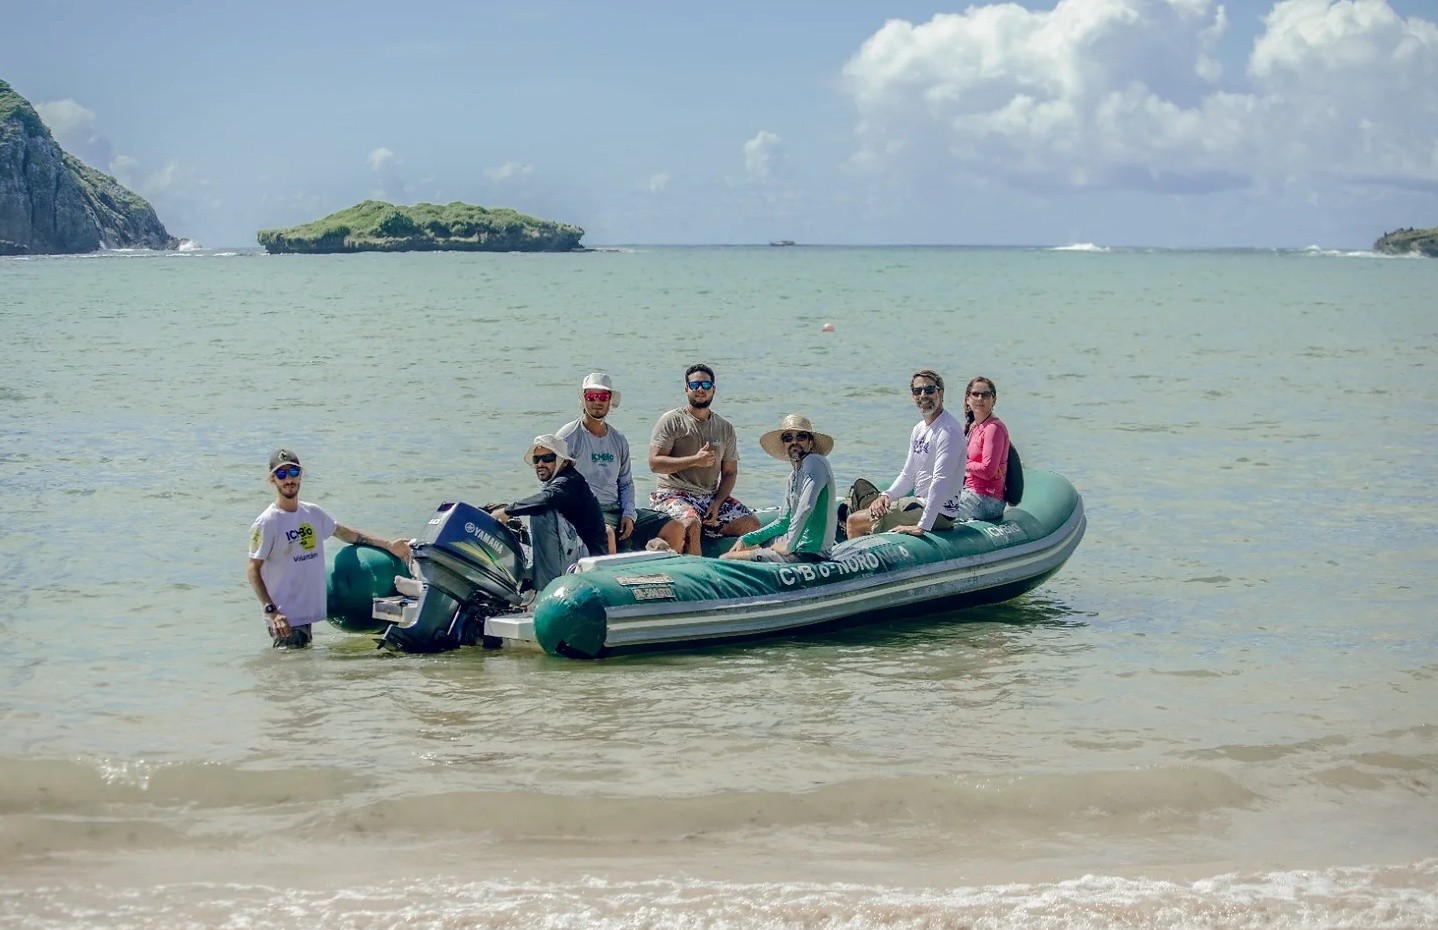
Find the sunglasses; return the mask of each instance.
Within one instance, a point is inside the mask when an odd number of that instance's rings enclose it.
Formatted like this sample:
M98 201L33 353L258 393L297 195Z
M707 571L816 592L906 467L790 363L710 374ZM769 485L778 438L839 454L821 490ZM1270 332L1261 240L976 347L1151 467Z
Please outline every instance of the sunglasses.
M272 473L275 478L279 480L285 480L298 477L302 474L302 470L299 466L293 465L288 466L282 466L278 468Z
M994 396L994 392L986 390L969 391L969 396L973 398L990 398Z
M611 400L611 392L601 391L586 391L583 395L585 401L592 402L598 402Z
M531 457L532 463L536 465L542 463L555 463L558 458L557 453L550 452L545 454L536 454Z
M789 443L797 441L812 441L813 437L812 433L805 431L800 431L796 432L783 432L780 437L783 443Z
M714 381L706 379L696 381L692 380L687 382L688 389L693 390L711 390L714 385Z
M913 396L932 395L936 393L939 389L936 385L926 385L922 386L911 386L911 392Z

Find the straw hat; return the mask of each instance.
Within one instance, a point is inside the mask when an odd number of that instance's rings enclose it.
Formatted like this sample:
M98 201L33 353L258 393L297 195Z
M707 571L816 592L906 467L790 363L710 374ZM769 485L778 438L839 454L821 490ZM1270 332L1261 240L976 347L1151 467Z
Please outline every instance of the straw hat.
M535 437L527 447L522 460L526 466L533 467L532 457L536 447L542 447L550 450L558 455L562 459L572 463L574 459L568 449L567 441L553 434L542 434Z
M594 372L587 375L582 383L580 392L582 400L585 391L592 390L604 390L611 392L611 407L617 409L620 405L620 392L613 387L610 375L600 372Z
M834 440L832 436L814 430L809 419L799 415L791 414L783 417L779 428L765 433L759 439L760 446L772 457L787 461L788 456L781 440L781 434L786 431L809 431L814 437L814 451L821 455L828 455L833 448Z

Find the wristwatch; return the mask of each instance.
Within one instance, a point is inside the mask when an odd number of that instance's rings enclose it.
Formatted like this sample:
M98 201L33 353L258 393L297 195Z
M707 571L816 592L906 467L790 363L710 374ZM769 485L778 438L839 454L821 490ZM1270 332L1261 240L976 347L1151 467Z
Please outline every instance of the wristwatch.
M277 605L271 602L265 604L263 609L265 614L275 614L278 610Z

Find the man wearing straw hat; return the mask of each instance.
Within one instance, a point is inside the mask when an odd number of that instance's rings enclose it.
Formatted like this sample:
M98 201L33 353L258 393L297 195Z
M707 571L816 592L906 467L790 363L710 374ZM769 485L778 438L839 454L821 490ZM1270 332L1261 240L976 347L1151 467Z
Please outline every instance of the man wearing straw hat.
M584 378L580 390L582 416L562 426L555 434L567 443L574 460L574 467L585 479L599 502L606 527L609 554L623 549L643 549L651 539L661 538L676 551L684 547L684 527L656 510L636 507L630 448L627 438L607 420L609 411L620 406L620 393L607 373L593 372Z
M783 417L779 428L761 435L760 445L770 456L791 462L793 469L786 494L783 512L775 522L741 536L734 547L721 557L727 559L773 562L821 561L829 558L837 526L835 479L826 457L835 442L830 435L814 431L809 418L791 414Z
M524 463L532 467L543 487L534 495L491 510L490 515L503 524L510 516L529 515L533 565L531 578L535 591L541 591L555 578L563 574L586 554L601 555L607 552L605 526L599 504L585 479L572 467L573 459L566 442L553 434L542 434L534 438L524 454Z

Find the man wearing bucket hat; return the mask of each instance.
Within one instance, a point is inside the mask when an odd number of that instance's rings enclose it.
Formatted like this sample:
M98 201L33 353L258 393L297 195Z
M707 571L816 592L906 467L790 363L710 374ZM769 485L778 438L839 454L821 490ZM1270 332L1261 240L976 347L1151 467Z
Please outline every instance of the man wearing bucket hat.
M276 490L276 499L252 524L246 577L263 607L264 617L275 648L303 648L312 641L311 626L327 615L327 570L323 541L332 535L347 543L383 548L399 559L409 559L410 548L407 540L390 541L337 524L322 508L298 498L303 471L298 455L284 447L270 455L267 480Z
M565 441L552 433L534 437L522 458L543 486L536 494L491 510L490 515L502 523L512 516L529 516L533 563L531 577L535 591L542 591L549 582L563 574L586 554L600 555L607 552L605 526L599 504L585 479L572 467L573 457Z
M772 457L789 461L793 468L782 513L775 522L741 536L733 549L723 555L725 559L776 562L821 561L830 557L837 526L835 481L827 457L835 442L830 435L815 431L808 417L791 414L781 420L780 427L761 435L760 446Z
M640 549L657 536L677 550L682 548L684 536L683 526L655 510L636 507L634 481L632 475L630 446L627 438L607 420L611 408L619 408L621 396L607 373L593 372L585 377L580 389L582 416L562 426L555 434L567 443L574 460L574 467L585 479L599 502L606 526L609 553L631 548Z

